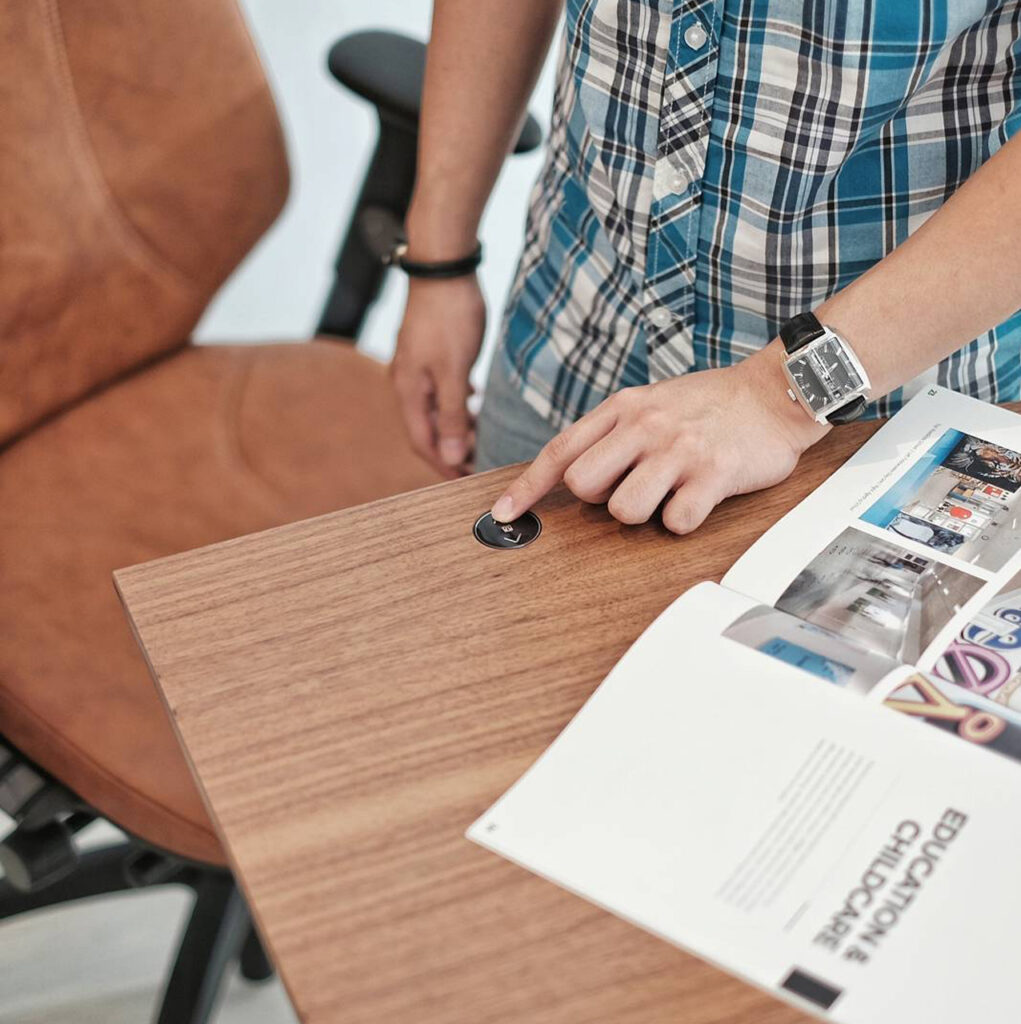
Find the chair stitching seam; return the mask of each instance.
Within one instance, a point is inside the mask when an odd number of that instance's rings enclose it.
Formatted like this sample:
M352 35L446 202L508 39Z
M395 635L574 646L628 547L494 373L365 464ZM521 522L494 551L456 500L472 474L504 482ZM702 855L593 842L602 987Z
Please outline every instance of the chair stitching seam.
M119 235L131 254L139 258L152 269L172 279L186 290L194 292L198 286L185 273L164 258L139 231L130 219L114 193L102 169L85 125L81 107L70 66L65 35L58 0L43 0L43 5L50 29L49 35L59 86L67 102L61 109L61 119L68 131L72 147L82 163L86 178L95 196L113 215Z
M235 356L238 366L226 394L224 402L223 430L221 436L222 444L227 460L233 459L258 486L265 497L269 498L274 513L280 510L285 497L284 493L276 487L258 470L248 454L242 435L241 416L254 366L254 358L259 345L255 344L245 349L239 349Z

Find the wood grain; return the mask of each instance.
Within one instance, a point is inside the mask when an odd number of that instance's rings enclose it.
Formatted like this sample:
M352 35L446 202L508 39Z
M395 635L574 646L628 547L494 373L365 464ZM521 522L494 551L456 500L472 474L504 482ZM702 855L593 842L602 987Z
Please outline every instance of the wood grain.
M471 526L515 471L500 470L121 571L116 582L235 866L301 1018L307 1024L388 1022L498 1024L550 1022L793 1024L801 1014L467 842L462 832L548 745L645 626L676 596L699 579L718 579L755 538L819 483L876 428L871 423L835 430L806 455L794 477L778 488L725 502L698 533L679 539L655 524L622 528L601 508L584 506L559 489L537 506L545 527L539 540L521 551L490 551L473 540Z

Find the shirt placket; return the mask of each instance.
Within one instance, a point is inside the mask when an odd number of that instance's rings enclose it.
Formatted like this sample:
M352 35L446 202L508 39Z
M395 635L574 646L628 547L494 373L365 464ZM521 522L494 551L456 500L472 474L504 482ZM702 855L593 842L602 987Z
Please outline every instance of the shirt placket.
M674 9L659 125L643 301L649 379L655 381L689 371L694 365L696 263L714 89L718 68L718 16L716 0L678 0Z

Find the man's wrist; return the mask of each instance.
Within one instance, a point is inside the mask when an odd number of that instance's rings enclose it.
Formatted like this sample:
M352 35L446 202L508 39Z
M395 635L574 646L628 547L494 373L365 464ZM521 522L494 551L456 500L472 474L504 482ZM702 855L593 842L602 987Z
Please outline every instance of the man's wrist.
M849 342L865 370L870 382L869 402L887 394L909 379L899 375L896 363L901 351L887 331L889 320L874 304L870 306L859 299L856 288L853 284L829 298L815 310L817 317Z
M445 210L434 204L420 200L413 202L405 221L408 257L417 261L428 262L446 261L459 259L471 253L476 248L479 223L478 218L470 216L458 216L455 204L448 204Z
M827 434L832 427L815 421L798 402L791 399L788 393L788 383L782 369L783 360L786 354L782 341L777 337L765 347L734 366L748 381L756 400L760 402L773 417L798 456Z

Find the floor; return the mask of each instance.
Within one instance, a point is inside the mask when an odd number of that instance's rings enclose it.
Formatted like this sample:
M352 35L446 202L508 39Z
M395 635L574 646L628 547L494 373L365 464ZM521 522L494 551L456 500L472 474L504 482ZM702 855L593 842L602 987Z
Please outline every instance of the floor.
M152 1020L172 953L173 943L191 904L188 892L168 890L120 894L42 911L0 924L0 1024L145 1024ZM297 1019L278 979L253 986L236 974L229 979L214 1024L296 1024ZM105 842L117 834L105 826L91 831L89 842Z

